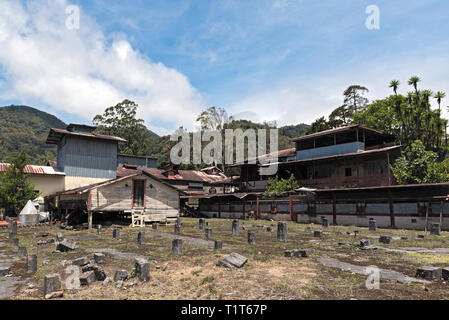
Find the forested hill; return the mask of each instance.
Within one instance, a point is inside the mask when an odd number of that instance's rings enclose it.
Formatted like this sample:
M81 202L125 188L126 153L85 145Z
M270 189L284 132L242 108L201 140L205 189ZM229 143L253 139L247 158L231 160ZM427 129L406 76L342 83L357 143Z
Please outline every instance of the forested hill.
M56 146L44 144L50 128L66 128L66 124L55 116L31 107L25 106L8 106L6 107L0 107L0 162L7 160L8 155L11 155L21 150L25 151L30 156L32 164L39 164L44 165L50 160L56 159ZM169 162L170 151L171 147L174 143L169 142L169 136L160 137L156 134L148 130L151 136L148 146L147 155L155 157L159 159L159 164L162 166ZM303 135L310 125L300 124L294 125L279 127L279 149L294 147L294 144L288 139ZM246 120L236 120L229 126L230 128L253 129L265 128L265 125L251 122Z
M56 117L50 114L28 106L8 106L6 107L0 107L0 146L3 152L3 157L16 152L23 150L29 155L34 163L46 161L43 159L55 159L55 146L44 144L50 129L51 128L65 128L66 124Z

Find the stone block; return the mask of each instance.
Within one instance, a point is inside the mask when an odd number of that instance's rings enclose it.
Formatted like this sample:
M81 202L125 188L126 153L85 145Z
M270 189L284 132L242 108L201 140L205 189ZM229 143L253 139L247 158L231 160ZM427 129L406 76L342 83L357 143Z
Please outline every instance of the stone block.
M286 242L288 238L288 234L287 225L285 222L278 222L277 229L277 241L282 242Z
M96 281L97 280L94 271L85 271L79 278L81 286L82 285L88 285Z
M256 243L255 232L253 231L248 231L248 243L251 245L255 245Z
M424 266L419 268L418 267L416 275L417 277L421 277L427 279L440 279L442 276L442 268L435 267L431 266Z
M33 273L37 272L37 255L35 254L30 254L32 255L27 255L27 271Z
M79 258L72 260L72 265L80 266L84 266L88 264L89 262L88 258L86 257L83 257Z
M239 268L243 267L245 263L249 260L247 258L237 253L234 252L224 258L219 260L216 264L218 266L232 267L233 266Z
M223 246L223 245L222 241L216 240L214 243L214 250L221 250Z
M144 281L148 281L150 278L150 263L145 259L139 258L135 260L135 269L136 275L140 280Z
M129 277L128 271L126 270L119 270L115 272L114 278L114 282L127 280Z
M101 253L94 253L94 262L98 264L101 264L105 263L105 255Z
M172 242L172 253L176 255L181 255L182 253L182 239L174 239Z
M50 275L45 275L44 280L44 296L46 296L55 292L57 292L61 291L61 278L59 274L48 274Z
M379 238L379 242L382 243L387 244L391 244L392 238L391 236L382 236Z

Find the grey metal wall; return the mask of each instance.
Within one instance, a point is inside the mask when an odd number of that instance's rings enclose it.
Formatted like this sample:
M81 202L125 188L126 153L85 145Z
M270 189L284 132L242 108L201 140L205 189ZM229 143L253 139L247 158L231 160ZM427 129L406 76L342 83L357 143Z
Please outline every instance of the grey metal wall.
M104 178L115 179L116 177L117 161L117 142L104 140L83 138L71 136L67 136L66 144L58 150L58 167L64 171L67 176L71 176L97 178Z
M125 164L137 165L137 166L142 168L157 169L157 159L145 158L141 157L137 157L122 155L118 155L117 159L119 167Z
M365 150L365 144L361 142L349 142L351 143L338 144L329 146L303 150L298 150L296 153L296 160L303 160L315 158L342 154L353 153Z

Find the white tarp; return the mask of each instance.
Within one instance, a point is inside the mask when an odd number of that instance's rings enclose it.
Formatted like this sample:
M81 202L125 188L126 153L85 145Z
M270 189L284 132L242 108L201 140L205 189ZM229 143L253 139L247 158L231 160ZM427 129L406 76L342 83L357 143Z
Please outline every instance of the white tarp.
M39 212L36 208L34 203L31 200L27 202L27 203L20 213L19 215L19 219L22 225L25 226L34 225L38 223L39 223L39 219L40 217Z
M37 214L39 213L34 204L30 199L22 210L19 215L24 215Z

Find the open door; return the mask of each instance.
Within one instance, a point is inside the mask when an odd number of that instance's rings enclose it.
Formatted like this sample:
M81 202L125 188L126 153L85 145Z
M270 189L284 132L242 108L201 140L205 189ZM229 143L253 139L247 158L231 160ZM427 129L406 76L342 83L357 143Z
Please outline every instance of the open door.
M133 183L133 208L143 208L145 204L144 202L145 190L145 181L143 180L134 180Z

